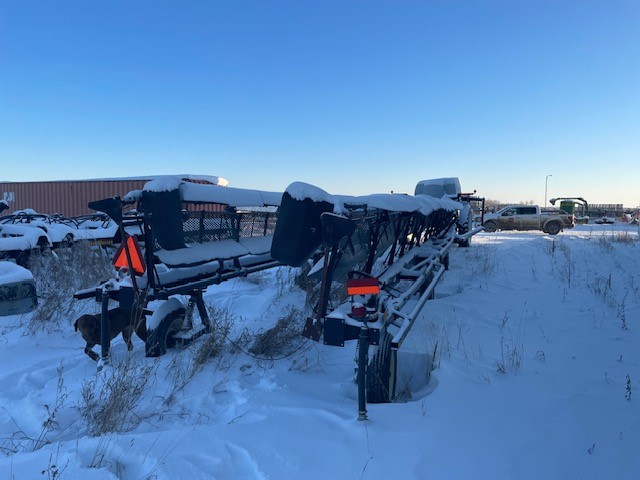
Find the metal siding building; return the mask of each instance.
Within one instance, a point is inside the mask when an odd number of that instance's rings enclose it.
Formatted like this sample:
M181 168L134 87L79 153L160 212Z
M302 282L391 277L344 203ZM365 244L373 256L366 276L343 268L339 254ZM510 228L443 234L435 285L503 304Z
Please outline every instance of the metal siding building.
M38 182L0 182L0 195L9 205L9 210L2 213L6 214L17 210L32 209L39 213L53 214L57 213L70 217L93 213L87 206L89 202L116 196L122 197L131 191L141 189L150 179L128 179L124 178L109 180L81 180ZM224 209L223 205L205 204L202 209L208 211L220 211Z

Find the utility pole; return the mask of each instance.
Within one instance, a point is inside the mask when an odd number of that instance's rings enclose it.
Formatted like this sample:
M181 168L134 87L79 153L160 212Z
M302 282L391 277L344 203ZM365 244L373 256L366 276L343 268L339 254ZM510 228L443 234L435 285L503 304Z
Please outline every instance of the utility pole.
M545 181L545 192L544 203L543 208L545 208L547 204L547 192L548 182L548 178L552 176L551 174L550 174L546 176Z

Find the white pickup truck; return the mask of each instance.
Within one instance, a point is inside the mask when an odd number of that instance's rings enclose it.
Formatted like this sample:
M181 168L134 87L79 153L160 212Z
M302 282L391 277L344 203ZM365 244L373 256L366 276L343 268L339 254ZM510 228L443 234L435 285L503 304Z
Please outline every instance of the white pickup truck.
M539 206L533 205L515 205L505 207L492 214L485 214L484 223L485 231L490 232L494 232L497 230L540 230L551 235L555 235L566 228L573 228L575 225L573 216L562 211L541 211Z

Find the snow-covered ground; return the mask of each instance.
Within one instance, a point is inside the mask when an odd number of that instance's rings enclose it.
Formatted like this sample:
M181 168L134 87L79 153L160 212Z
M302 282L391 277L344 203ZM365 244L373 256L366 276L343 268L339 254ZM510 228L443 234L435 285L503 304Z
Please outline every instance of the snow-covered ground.
M369 421L357 421L357 393L353 378L355 343L341 348L306 342L293 355L273 360L256 358L241 341L199 367L193 356L206 337L156 360L144 358L144 344L136 337L131 358L120 337L112 343L112 367L96 374L96 364L83 353L81 336L73 331L73 317L47 332L25 335L26 317L0 317L0 477L11 479L62 478L81 479L429 479L640 479L640 245L637 228L623 225L583 225L554 237L538 233L510 232L476 235L470 248L452 250L450 268L422 315L424 341L439 352L430 384L403 403L368 405ZM204 299L215 307L219 318L235 321L227 337L242 340L248 332L270 327L294 309L304 309L305 294L292 284L292 269L279 268L209 288ZM87 405L113 391L115 377L135 402L120 401L114 424L120 433L93 434L109 427L92 415ZM85 309L97 313L97 306L88 300Z

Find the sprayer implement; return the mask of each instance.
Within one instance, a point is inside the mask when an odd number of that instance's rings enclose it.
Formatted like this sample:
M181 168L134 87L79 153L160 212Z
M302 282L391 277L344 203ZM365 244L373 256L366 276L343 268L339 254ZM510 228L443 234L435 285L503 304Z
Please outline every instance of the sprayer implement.
M272 257L284 264L298 267L311 263L310 276L321 276L320 293L314 316L307 319L303 335L327 345L342 346L349 340L357 340L357 375L360 418L366 418L366 402L393 402L404 392L418 389L429 381L432 354L412 339L411 332L427 300L433 297L435 287L448 267L449 251L457 244L468 246L470 237L483 229L473 227L465 217L463 227L459 213L466 210L461 203L445 197L435 198L425 195L414 196L386 194L357 197L334 196L308 184L293 183L283 195L271 251ZM333 293L346 285L347 298L335 301Z

